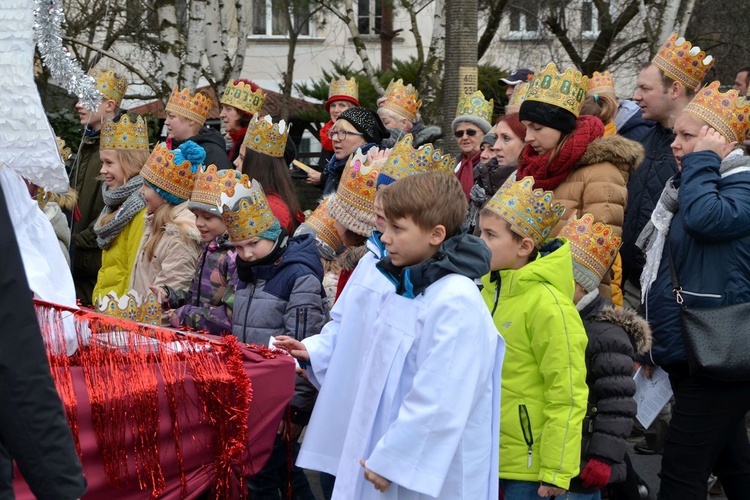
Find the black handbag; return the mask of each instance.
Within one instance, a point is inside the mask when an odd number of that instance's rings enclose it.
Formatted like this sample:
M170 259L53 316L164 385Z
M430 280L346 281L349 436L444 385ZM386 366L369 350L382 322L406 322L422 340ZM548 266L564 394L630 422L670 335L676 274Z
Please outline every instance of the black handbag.
M671 248L668 248L669 265L674 294L681 310L682 327L691 375L698 375L713 379L727 381L750 381L750 302L714 308L686 308L682 295L683 290L676 273Z

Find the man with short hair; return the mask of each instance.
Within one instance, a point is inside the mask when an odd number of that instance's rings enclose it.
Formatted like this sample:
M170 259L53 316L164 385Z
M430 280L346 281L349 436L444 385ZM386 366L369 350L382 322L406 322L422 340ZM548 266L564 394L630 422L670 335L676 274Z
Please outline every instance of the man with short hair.
M534 74L532 70L525 68L520 68L515 70L506 78L501 78L498 80L498 84L503 85L503 84L507 85L506 92L506 96L509 100L516 86L520 84L531 80Z
M116 118L120 111L120 105L128 86L127 79L111 69L105 70L92 68L88 75L94 78L97 88L102 96L102 101L94 112L86 109L80 101L75 106L80 118L80 122L85 128L83 138L71 171L70 183L78 192L77 214L74 214L71 243L71 268L76 291L76 298L84 305L91 305L93 291L101 264L101 253L93 227L104 207L100 175L101 163L99 155L100 130L107 117Z
M677 172L677 166L670 146L674 139L672 121L690 101L700 87L703 78L714 62L712 56L707 56L697 47L691 51L691 43L674 33L663 45L653 60L642 69L637 80L637 87L633 99L642 111L643 119L656 121L655 126L638 141L644 146L645 156L643 161L630 178L628 184L628 201L623 229L623 245L620 251L623 263L623 289L625 305L637 310L640 304L640 275L646 259L636 245L636 240L650 218L668 179Z
M750 83L750 66L740 69L736 76L734 85L734 89L738 91L741 96L747 96L748 86Z

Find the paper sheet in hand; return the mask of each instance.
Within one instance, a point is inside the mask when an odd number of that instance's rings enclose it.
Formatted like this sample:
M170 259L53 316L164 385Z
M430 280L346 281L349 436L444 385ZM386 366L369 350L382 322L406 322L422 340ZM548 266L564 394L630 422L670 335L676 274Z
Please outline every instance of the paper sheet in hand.
M636 389L635 398L637 405L637 413L636 418L645 428L649 428L661 410L667 403L673 394L667 373L659 367L656 367L653 372L652 378L647 378L643 369L639 368L634 377L636 384Z
M310 173L317 172L315 169L297 160L293 160L292 162L294 166L306 172L306 173Z
M275 336L270 336L268 343L268 347L272 349L277 347L274 345L276 341ZM295 364L297 368L300 368L299 361L295 358L294 357Z

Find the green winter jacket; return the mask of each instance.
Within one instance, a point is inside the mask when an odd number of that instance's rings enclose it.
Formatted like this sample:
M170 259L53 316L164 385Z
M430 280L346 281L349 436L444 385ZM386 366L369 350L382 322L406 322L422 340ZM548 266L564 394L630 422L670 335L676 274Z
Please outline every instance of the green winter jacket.
M571 479L579 473L583 418L586 412L588 393L586 382L585 352L587 337L578 312L573 303L574 283L570 245L564 238L549 241L541 250L538 258L520 269L494 272L483 277L483 296L491 311L496 326L506 342L507 348L502 375L499 478L506 479L548 483L567 490Z

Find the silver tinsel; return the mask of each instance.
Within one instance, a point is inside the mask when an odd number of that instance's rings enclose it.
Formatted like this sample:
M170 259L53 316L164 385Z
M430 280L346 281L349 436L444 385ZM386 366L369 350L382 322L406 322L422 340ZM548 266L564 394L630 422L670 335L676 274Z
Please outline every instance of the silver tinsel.
M34 25L38 48L44 63L56 80L60 81L69 92L78 96L79 100L86 109L93 112L97 110L102 98L102 96L96 87L94 79L86 75L68 51L63 45L61 29L65 19L61 0L34 0L38 7L35 12L36 19Z

